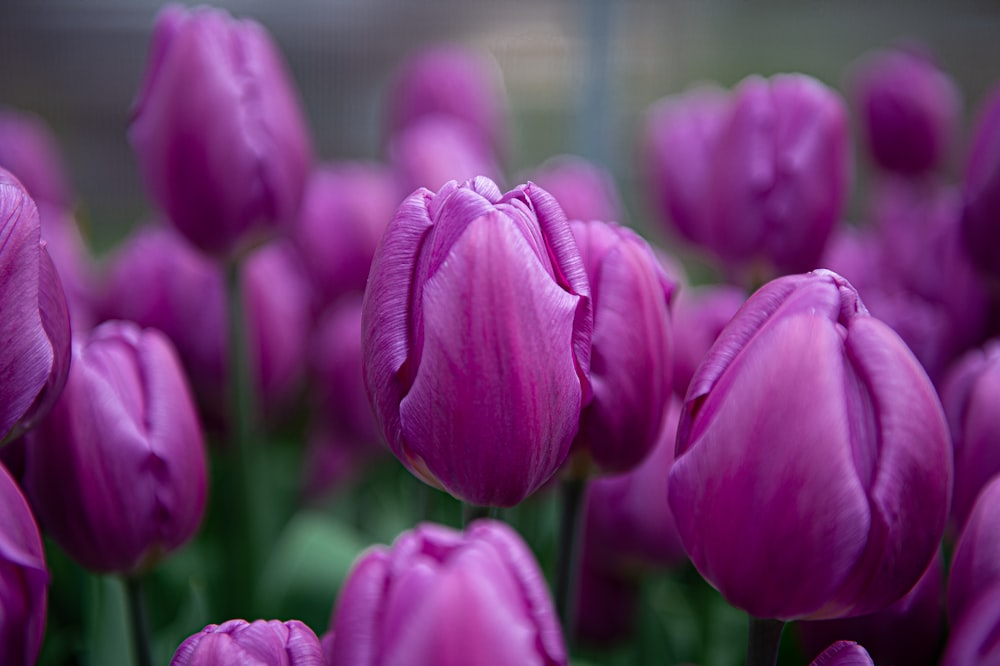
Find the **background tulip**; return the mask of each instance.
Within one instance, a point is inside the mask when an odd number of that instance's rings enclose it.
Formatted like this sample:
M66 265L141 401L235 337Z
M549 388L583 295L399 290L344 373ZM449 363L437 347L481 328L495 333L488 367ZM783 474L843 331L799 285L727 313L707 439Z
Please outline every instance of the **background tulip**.
M226 254L247 235L281 223L290 223L297 214L311 159L308 133L298 97L279 52L262 26L249 19L235 20L222 10L205 7L190 10L170 4L157 17L145 73L128 132L148 191L179 231L192 243L206 252Z
M682 541L697 569L733 604L756 616L782 619L838 617L880 610L899 599L916 583L936 551L945 527L952 480L950 437L937 395L920 365L895 333L868 313L853 286L836 274L822 270L773 280L752 295L712 346L690 384L678 430L676 458L669 477L669 499Z
M963 196L962 230L966 248L973 260L981 271L995 279L1000 275L1000 243L996 242L1000 234L1000 225L997 221L1000 217L1000 86L996 86L983 105L974 134L962 186Z
M951 78L936 66L929 54L913 47L874 52L858 63L854 73L853 94L866 147L877 164L884 169L905 174L918 174L945 166L953 145L962 105L960 92Z
M571 227L592 287L594 318L590 367L593 399L581 414L580 428L573 445L576 451L586 451L598 468L607 471L626 471L636 466L650 451L657 441L672 388L673 345L669 306L676 285L666 276L654 254L643 239L629 229L607 222L573 220Z
M681 287L672 303L671 314L673 326L674 350L673 382L674 392L679 398L683 398L697 367L720 333L746 300L747 294L740 288L729 285L703 285L696 287Z
M285 622L257 620L251 623L239 619L228 621L220 625L210 625L185 640L178 648L171 661L171 666L242 666L246 665L275 666L325 666L326 662L318 639L311 629L301 622L294 620Z
M548 159L532 173L530 180L536 183L555 197L569 220L599 220L625 223L624 209L613 176L607 169L589 160L573 155L559 155Z
M869 654L861 645L848 641L838 641L827 649L812 662L809 666L873 666L874 662Z
M993 585L984 591L958 620L953 621L940 666L997 666L1000 662L1000 586Z
M404 662L413 666L455 666L473 663L483 666L516 664L548 666L568 663L558 622L541 571L524 542L511 528L497 521L476 521L463 534L434 524L423 524L399 536L390 548L377 546L365 552L355 564L342 589L331 622L332 639L323 638L331 666L374 666Z
M37 204L47 203L58 208L65 208L71 205L72 195L66 170L57 141L44 121L35 114L7 107L0 107L0 167L13 173Z
M974 606L978 598L991 589L1000 587L1000 480L995 477L982 490L978 496L955 546L949 574L947 597L947 607L949 620L953 625L959 623L970 608Z
M479 178L462 185L451 182L436 193L420 189L403 202L376 252L363 307L362 334L366 389L388 444L400 460L421 479L473 504L503 506L515 505L551 477L564 460L577 429L581 405L591 398L588 377L592 320L590 293L581 259L561 209L552 197L530 182L503 195L491 180Z
M74 342L73 361L64 392L48 417L33 431L25 447L24 488L46 532L83 566L98 572L136 573L186 542L199 526L205 502L206 476L204 445L190 392L173 349L163 333L124 322L108 322L95 329L85 342Z
M16 438L34 425L50 409L62 390L69 368L70 323L64 293L57 273L41 240L38 209L19 181L8 172L0 168L0 275L4 276L0 296L0 385L0 444Z
M408 193L419 187L437 190L450 180L464 181L479 176L485 176L496 181L501 180L501 171L488 144L467 126L454 118L443 115L428 115L420 118L409 124L390 137L387 150L389 161L396 173L402 192Z
M46 620L46 606L49 578L38 528L26 501L16 483L4 467L0 464L0 606L3 610L0 616L0 662L12 666L30 666L35 664L41 646Z

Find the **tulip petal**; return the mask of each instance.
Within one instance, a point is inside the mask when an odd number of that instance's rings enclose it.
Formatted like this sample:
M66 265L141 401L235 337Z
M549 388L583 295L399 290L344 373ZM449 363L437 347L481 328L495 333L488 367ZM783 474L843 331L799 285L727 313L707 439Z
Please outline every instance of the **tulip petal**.
M376 658L382 643L380 624L383 612L383 597L388 580L390 560L391 555L385 547L378 546L370 549L360 556L338 597L336 610L331 620L330 630L334 635L345 637L345 640L333 640L331 666L371 665L377 663Z
M424 286L422 300L424 319L424 349L413 387L400 404L400 420L406 443L404 456L414 468L424 464L455 496L480 505L508 506L515 504L547 480L565 457L577 426L581 399L580 382L568 351L574 343L574 320L580 298L555 286L508 217L492 212L471 222L454 246L452 255ZM464 449L467 442L478 442L475 452Z

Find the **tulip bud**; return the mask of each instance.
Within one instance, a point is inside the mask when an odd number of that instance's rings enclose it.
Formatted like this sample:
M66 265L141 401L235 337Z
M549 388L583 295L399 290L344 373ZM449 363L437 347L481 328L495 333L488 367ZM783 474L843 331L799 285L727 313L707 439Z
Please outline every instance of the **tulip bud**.
M966 248L980 270L996 279L1000 274L1000 189L1000 86L996 86L990 95L981 112L973 138L972 146L963 181L963 199L962 230Z
M1000 478L994 476L978 496L955 546L949 576L947 596L948 617L952 625L959 623L981 596L989 590L1000 587Z
M855 289L837 274L820 270L776 279L753 294L714 343L691 382L678 429L676 458L669 477L669 501L684 545L699 572L733 604L758 617L823 619L873 612L896 602L915 584L935 554L946 524L952 477L951 444L940 402L925 372L899 337L886 325L868 314Z
M398 70L389 90L388 118L389 134L393 135L426 116L447 116L463 123L486 145L501 151L506 144L507 126L506 100L501 72L497 62L487 53L452 45L437 45L412 54Z
M576 451L585 451L601 470L622 472L633 468L650 452L660 433L672 386L673 345L669 303L676 285L667 278L657 259L645 241L629 229L610 223L573 221L570 225L592 287L594 315L591 360L592 401L581 413L580 429L573 445Z
M190 10L170 4L157 17L144 76L128 132L148 191L178 230L192 243L208 253L228 254L248 235L295 219L311 161L308 132L297 95L277 48L262 26L249 19L235 20L222 10L202 7Z
M341 591L324 645L330 666L374 666L378 664L406 663L412 666L505 665L514 664L552 666L568 664L562 635L543 576L529 549L513 529L497 521L480 520L461 533L433 524L423 524L399 536L391 547L375 546L357 560Z
M874 666L874 662L866 650L858 644L848 641L838 641L832 645L813 661L809 666Z
M948 419L954 446L955 483L952 507L952 523L959 531L964 524L980 492L990 479L1000 473L1000 424L997 420L995 406L1000 395L1000 340L993 339L981 349L969 351L951 367L941 387L941 399Z
M45 628L47 590L49 581L40 534L27 502L11 475L0 464L0 609L0 663L11 666L30 666L36 663Z
M706 285L698 287L680 289L672 305L673 334L675 345L673 390L678 397L683 398L696 369L722 330L746 300L747 295L742 289L728 285Z
M546 160L532 175L531 180L553 195L560 204L569 220L598 220L624 222L624 210L612 174L604 168L583 158L572 155L560 155Z
M319 298L320 308L330 304L343 294L351 292L363 293L377 245L401 198L388 168L377 164L348 163L324 165L314 170L307 186L293 238Z
M436 194L421 188L403 202L376 252L363 306L362 337L366 389L387 442L397 457L417 476L465 501L479 505L512 506L550 479L565 459L578 425L581 407L590 399L589 367L592 315L589 284L569 226L555 199L530 182L503 195L491 180L478 178L461 186L451 181Z
M502 173L488 145L465 125L448 116L438 115L423 117L407 126L392 136L388 145L388 158L396 172L402 190L407 193L419 187L437 190L450 180L464 181L481 175L498 181Z
M248 664L266 664L270 666L325 666L326 662L318 639L312 630L300 621L257 620L251 623L241 619L227 621L220 625L208 625L201 632L194 634L181 643L170 662L170 666L242 666Z
M60 208L70 207L72 198L65 166L57 141L43 120L34 114L0 106L0 167L13 173L38 205L45 203Z
M68 310L59 277L41 239L38 209L18 180L0 168L0 276L4 277L0 297L0 438L0 444L15 439L29 429L50 410L65 384L70 361L70 326Z
M96 572L137 573L154 563L159 557L183 545L196 531L202 516L207 486L203 438L190 393L172 346L160 331L141 329L129 322L108 322L96 328L84 342L74 342L73 359L65 390L49 416L31 433L25 447L24 488L44 528L63 549L86 568Z
M895 49L871 54L857 67L853 88L862 132L868 149L877 164L884 169L905 174L920 174L944 166L951 148L962 107L960 92L950 77L938 68L928 54L912 49Z

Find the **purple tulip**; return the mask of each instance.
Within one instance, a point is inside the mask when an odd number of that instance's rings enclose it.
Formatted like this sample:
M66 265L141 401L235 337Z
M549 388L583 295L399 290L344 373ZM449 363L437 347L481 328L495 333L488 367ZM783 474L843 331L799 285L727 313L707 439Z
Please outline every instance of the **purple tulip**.
M943 382L940 394L950 427L954 446L955 482L952 506L952 523L959 531L964 524L980 491L1000 470L1000 423L996 418L996 406L1000 393L1000 340L994 338L981 349L969 351L952 366Z
M71 212L49 204L39 203L39 212L42 239L57 271L64 290L73 331L80 333L92 329L96 322L96 312L99 288L96 268L76 221Z
M60 208L70 207L72 197L66 170L58 143L43 120L34 114L0 106L0 167L13 173L23 185L35 202L40 205L44 203Z
M259 407L273 417L278 416L292 402L301 386L305 369L308 333L311 322L311 291L296 247L287 239L277 239L254 250L242 264L241 287L246 309L246 326Z
M848 641L838 641L832 645L813 661L809 666L873 666L874 662L869 654L861 645Z
M488 53L453 45L437 45L426 48L411 55L398 70L389 90L388 111L389 134L394 135L424 117L440 115L451 117L463 123L487 145L500 152L506 145L507 125L507 107L501 72L497 62Z
M225 386L227 325L225 282L221 268L190 245L172 228L146 225L137 229L118 248L107 265L103 318L133 321L141 326L159 329L169 337L178 352L200 404L207 413L218 419L225 411L226 399Z
M399 536L391 547L375 546L357 560L341 591L324 645L330 666L376 666L404 663L414 666L501 665L516 664L543 666L566 665L567 657L557 618L543 576L529 549L513 529L497 521L477 520L463 534L435 524L423 524Z
M823 619L874 612L896 602L915 584L935 554L945 528L952 481L951 445L945 418L934 388L912 353L890 328L869 314L853 287L837 274L822 270L775 279L753 294L714 343L691 382L678 429L676 457L669 476L669 500L681 538L695 566L731 603L755 616L783 619Z
M698 245L705 245L708 241L711 194L715 186L712 175L713 155L729 109L729 95L721 89L713 86L702 86L679 95L667 97L659 101L646 113L642 137L643 155L642 171L646 176L646 186L655 209L680 235Z
M0 609L0 664L30 666L36 663L45 628L47 596L49 581L40 534L27 502L11 475L0 464Z
M448 116L436 115L423 117L402 129L391 137L388 146L388 157L398 177L402 191L409 192L420 187L437 190L450 180L464 181L481 175L499 181L501 171L488 144L464 124Z
M611 472L622 472L633 468L646 457L657 441L672 388L673 345L669 303L676 285L668 279L651 249L642 238L627 228L601 221L573 221L570 225L592 287L593 299L593 328L590 370L593 393L593 401L581 412L580 427L573 444L575 451L586 453L599 469Z
M955 137L962 106L960 92L949 76L939 69L928 54L914 49L894 49L870 54L857 66L852 87L866 146L877 164L886 170L906 174L919 174L944 167Z
M679 289L672 307L674 350L673 388L676 395L683 398L697 367L725 326L746 300L747 294L742 289L728 285L705 285L699 287Z
M531 180L553 195L559 203L569 220L596 220L624 222L624 209L612 175L608 170L581 157L570 155L560 155L547 159L532 175Z
M995 476L983 489L976 500L955 546L948 580L947 607L949 620L954 625L961 622L963 617L986 591L1000 587L1000 478Z
M208 625L201 632L194 634L181 643L170 662L170 666L327 666L319 640L311 629L300 621L257 620L251 623L241 619L227 621L220 625Z
M181 546L193 535L201 520L206 495L206 468L203 439L191 396L173 347L162 333L126 322L108 322L96 328L85 341L74 341L72 364L64 392L47 418L28 435L23 486L46 532L87 569L100 572L135 573L144 570L164 554Z
M586 557L594 568L620 575L644 568L673 566L687 559L668 504L668 476L665 472L673 462L677 425L680 414L680 401L672 398L666 411L661 432L654 448L638 467L625 474L595 478L588 485L585 509L584 546Z
M310 139L299 100L280 53L263 27L249 19L235 20L222 10L204 7L188 10L178 5L169 5L157 16L145 74L133 112L129 133L147 189L175 226L191 243L210 253L227 254L247 236L295 219L310 167Z
M723 261L746 263L763 258L781 273L814 269L846 202L851 170L846 109L839 95L816 80L803 75L779 75L772 78L748 77L733 92L730 111L718 136L711 177L708 245Z
M0 435L0 443L13 440L32 427L50 410L65 385L70 361L70 321L64 293L56 271L41 239L38 209L19 181L0 167L0 275L4 279L0 295Z
M963 182L963 210L961 226L966 247L971 257L981 271L995 278L1000 276L1000 216L1000 84L993 89L980 113Z
M481 505L512 506L549 480L566 458L580 418L580 410L590 399L589 365L592 316L589 284L569 226L555 199L530 182L503 195L493 182L479 177L464 184L448 183L436 194L421 188L403 202L376 252L363 308L362 335L366 389L387 442L398 458L417 476L465 501Z
M863 644L876 662L882 664L903 664L915 666L936 664L944 631L943 576L944 572L944 560L940 550L931 565L912 590L892 606L872 614L849 618L798 624L799 634L807 654L817 654L834 640L847 639Z
M953 622L943 657L940 662L940 666L1000 666L1000 586L993 585L977 598L975 602L957 622Z
M375 163L324 164L313 171L306 189L293 238L319 297L321 307L328 305L344 293L364 291L372 259L379 241L401 198L397 193L396 184L388 168Z

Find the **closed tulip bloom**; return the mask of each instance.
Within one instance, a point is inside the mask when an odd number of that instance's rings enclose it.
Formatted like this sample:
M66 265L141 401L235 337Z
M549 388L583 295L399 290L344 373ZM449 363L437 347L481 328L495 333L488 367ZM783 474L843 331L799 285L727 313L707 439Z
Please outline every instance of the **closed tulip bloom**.
M645 115L642 133L642 168L653 205L664 221L669 222L675 232L697 245L705 245L709 236L711 194L715 185L712 174L714 155L718 138L729 110L729 95L719 87L703 86L660 100Z
M342 588L324 645L330 666L379 666L404 663L413 666L504 665L551 666L568 664L563 639L549 594L540 570L529 549L513 529L497 521L480 520L461 533L433 524L423 524L399 536L390 548L377 546L367 551L358 559Z
M851 170L846 108L838 93L806 75L779 75L767 80L756 76L744 79L732 93L731 107L718 136L711 175L709 231L706 243L724 261L746 264L763 259L780 273L813 270L846 203Z
M503 195L493 182L479 177L460 186L452 181L435 194L422 188L403 201L376 253L363 306L362 337L366 389L387 442L398 458L421 479L469 503L511 507L550 479L566 457L579 422L581 408L590 398L589 368L592 315L589 284L568 223L554 198L530 182Z
M868 56L857 66L852 87L863 136L872 158L883 169L904 174L918 174L943 167L946 163L958 125L962 106L960 92L950 77L938 68L929 55L911 47L876 52Z
M947 598L948 618L953 625L959 623L980 596L990 589L1000 587L1000 478L994 477L982 490L978 496L955 546L949 576Z
M170 662L170 666L326 666L326 662L318 639L312 630L300 621L257 620L251 623L241 619L227 621L220 625L208 625L201 632L194 634L181 643Z
M1000 340L993 339L982 348L969 351L951 367L941 387L941 397L950 426L954 447L955 471L955 483L952 507L952 523L960 531L982 488L1000 471L1000 423L996 418L995 406L1000 395Z
M859 644L848 641L838 641L832 645L813 661L809 666L874 666L874 662L868 652Z
M821 270L777 279L758 290L739 311L709 351L691 382L678 428L676 458L669 477L669 501L684 545L696 567L731 603L755 616L782 619L825 619L873 612L892 604L912 588L933 558L945 528L952 481L951 443L942 409L933 386L909 349L889 327L870 315L853 287L837 274Z
M0 295L0 425L0 444L15 439L29 429L50 410L65 384L70 361L70 321L64 293L58 275L41 238L38 209L19 181L8 172L0 168L0 276L4 277Z
M36 663L44 632L49 578L39 531L28 505L16 483L4 467L0 464L0 609L0 662L12 666L30 666Z
M489 145L462 123L448 116L436 115L423 117L408 125L391 137L388 146L388 158L395 171L402 190L408 192L420 187L437 190L450 180L464 181L481 175L498 181L502 174Z
M605 168L584 158L573 155L560 155L547 159L532 175L531 180L553 195L559 203L569 220L599 220L624 222L624 210L612 174Z
M206 490L206 468L203 439L190 392L172 346L162 333L126 322L108 322L96 328L85 341L74 342L72 367L64 392L48 417L31 433L25 447L24 488L43 527L64 550L87 569L98 572L137 573L185 543L196 531L203 513Z
M944 653L939 666L1000 666L1000 586L994 585L985 590L958 620L953 620Z
M72 205L72 196L66 169L58 143L46 123L35 114L6 107L0 107L0 167L13 173L38 205L45 203L62 209Z
M235 20L222 10L204 7L190 10L171 4L157 16L145 74L134 109L128 135L148 191L179 231L192 243L208 253L227 254L247 236L295 219L311 162L308 132L296 92L276 46L261 25L249 19Z
M319 296L318 306L322 308L346 293L364 291L373 256L386 227L402 197L398 194L396 183L387 167L373 163L328 163L315 169L309 179L298 220L292 235L313 285Z
M962 186L963 196L962 230L966 248L979 269L994 278L1000 277L1000 201L1000 86L996 86L990 95L981 111L974 135Z
M498 63L488 53L455 45L442 44L428 47L410 55L396 73L388 92L388 115L389 135L393 135L426 116L448 116L464 124L485 143L497 151L502 151L506 145L507 127L507 105L501 72Z
M720 333L747 298L746 292L735 286L721 284L693 287L682 287L673 302L671 311L674 343L674 371L673 387L676 395L683 398L697 367Z
M667 277L651 249L642 238L627 228L601 221L572 221L571 226L592 288L594 317L590 366L593 398L581 414L580 428L573 445L576 452L585 452L600 470L622 472L633 468L646 457L657 441L672 388L673 345L669 303L676 285Z

